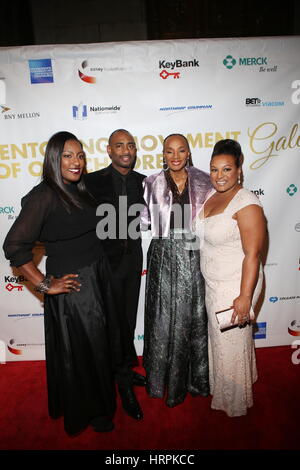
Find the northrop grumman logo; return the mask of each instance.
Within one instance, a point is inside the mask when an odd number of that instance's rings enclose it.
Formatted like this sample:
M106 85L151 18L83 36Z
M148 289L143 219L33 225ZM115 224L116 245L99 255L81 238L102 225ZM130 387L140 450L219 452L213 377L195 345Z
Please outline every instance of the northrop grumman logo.
M181 60L182 59L178 59L173 61L161 60L159 62L159 69L163 69L159 74L161 78L165 80L166 79L171 76L175 79L181 78L180 77L180 72L173 70L176 68L178 68L199 67L199 61L195 59L187 61ZM169 71L165 69L171 69L172 71L173 72L169 72Z

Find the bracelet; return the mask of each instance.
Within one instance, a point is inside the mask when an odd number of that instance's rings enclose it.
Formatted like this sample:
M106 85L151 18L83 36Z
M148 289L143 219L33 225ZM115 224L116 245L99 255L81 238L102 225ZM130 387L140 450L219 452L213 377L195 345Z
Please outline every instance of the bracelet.
M52 278L51 275L46 275L43 279L34 289L36 292L43 293L47 293L49 290L51 286L51 282Z

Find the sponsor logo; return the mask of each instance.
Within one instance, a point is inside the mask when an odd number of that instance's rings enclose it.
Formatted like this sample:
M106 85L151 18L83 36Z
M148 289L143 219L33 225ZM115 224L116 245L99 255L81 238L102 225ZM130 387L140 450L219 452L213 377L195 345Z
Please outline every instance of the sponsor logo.
M237 63L235 57L234 59L231 55L227 55L223 61L224 66L228 69L232 69L236 64Z
M257 322L259 323L255 323L254 327L253 338L256 339L265 339L266 337L266 327L267 323L265 322Z
M5 207L0 207L0 214L4 214L8 215L10 214L14 214L14 207L12 206L3 206Z
M2 114L10 110L10 108L5 105L0 105L1 112Z
M149 270L145 269L141 272L141 276L147 275L148 271Z
M298 189L296 185L294 184L290 184L286 190L286 192L287 192L289 196L294 196L296 193Z
M52 64L51 59L34 59L28 61L29 65L30 72L30 76L31 84L46 83L53 83L54 79L53 80L53 75Z
M173 106L163 107L159 108L159 111L175 113L176 112L195 111L197 111L205 109L212 109L213 107L213 105L209 104L205 104L201 105L197 105L179 106Z
M7 283L5 287L5 289L9 291L10 292L15 291L19 292L23 291L24 286L19 283L22 283L27 281L27 279L23 276L12 276L6 275L8 276L4 276L4 282Z
M251 192L257 196L264 196L264 190L260 188L259 189L251 190Z
M81 102L78 106L72 106L72 111L73 119L82 120L86 119L87 117L87 105L83 105Z
M165 80L170 77L172 77L175 79L179 79L180 77L180 72L176 71L173 70L176 68L190 68L199 67L199 60L194 59L186 61L181 59L177 59L173 61L168 61L165 59L163 60L159 60L159 69L162 69L159 75L163 80ZM169 71L165 69L171 69L172 71L173 72L169 72Z
M297 296L293 296L279 297L281 298L275 297L270 297L269 300L270 302L275 303L278 301L296 300L300 299L300 297L298 294Z
M79 78L83 81L87 83L94 84L97 82L97 76L94 74L98 75L103 72L122 72L126 70L130 70L133 68L131 67L110 66L108 67L101 65L90 65L90 61L86 60L84 60L81 64L81 68L78 68L78 72Z
M8 221L9 220L16 219L17 217L17 215L15 215L14 208L13 206L2 206L4 207L0 207L0 217L1 215L1 214L7 216Z
M5 288L10 292L13 290L17 290L18 292L22 291L24 286L22 285L15 285L15 286L10 283L8 284L7 284Z
M245 105L248 107L257 107L264 106L271 107L284 106L286 102L282 101L264 101L259 98L246 98L245 101Z
M16 344L15 345L16 341L13 339L11 339L8 344L7 347L8 349L12 354L19 355L23 354L22 350L15 346L20 346Z
M295 228L295 231L300 232L300 223L297 223L294 228Z
M81 80L87 83L91 83L92 84L96 83L96 77L94 76L88 75L87 76L85 72L84 74L80 69L78 69L78 73ZM88 61L86 60L82 62L81 66L82 70L86 69L88 66ZM102 72L102 69L101 70Z
M230 70L236 65L240 67L252 67L254 66L259 67L259 72L276 72L278 67L277 65L270 67L266 67L269 65L268 62L268 58L266 57L243 57L235 58L231 55L227 55L223 60L223 64L226 68Z
M3 119L8 120L30 119L35 118L39 118L41 117L40 112L36 111L33 111L29 112L16 112L14 113L4 114ZM7 110L11 110L11 108L6 108Z
M300 336L300 320L293 320L288 328L288 333L293 336Z
M23 353L24 348L28 347L39 346L44 346L44 343L17 343L15 339L11 339L7 345L8 350L13 354L18 355L22 355Z
M121 110L121 106L119 105L101 106L103 105L88 105L81 103L77 106L72 106L72 111L73 119L80 120L88 119L87 118L89 114L92 114L96 115L105 114L116 113Z

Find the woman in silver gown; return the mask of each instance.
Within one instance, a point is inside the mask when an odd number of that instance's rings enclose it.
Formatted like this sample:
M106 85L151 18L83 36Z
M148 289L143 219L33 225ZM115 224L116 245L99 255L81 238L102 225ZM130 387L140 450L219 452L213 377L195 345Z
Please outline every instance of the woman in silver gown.
M183 402L188 392L194 395L208 395L207 319L204 296L204 281L200 271L199 242L192 238L192 225L211 187L208 175L192 166L190 148L187 140L182 134L173 134L164 139L163 150L165 171L150 176L144 180L144 197L146 207L142 215L142 229L151 228L152 239L147 256L147 276L145 300L145 324L143 361L147 376L147 391L151 397L163 398L167 391L166 405L172 407Z

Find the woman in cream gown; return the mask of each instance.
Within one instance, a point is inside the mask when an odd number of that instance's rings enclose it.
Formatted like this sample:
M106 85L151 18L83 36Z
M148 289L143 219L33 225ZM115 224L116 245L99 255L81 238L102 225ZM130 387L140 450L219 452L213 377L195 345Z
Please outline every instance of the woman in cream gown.
M211 408L225 411L228 416L240 416L247 414L247 409L253 405L252 385L257 379L257 372L252 327L249 321L250 307L254 306L261 291L263 275L260 259L260 255L266 232L265 219L261 205L257 197L250 191L241 187L240 182L242 153L239 143L230 139L218 141L214 148L210 164L211 181L214 187L201 212L197 224L197 231L202 239L201 248L201 270L205 279L206 303L208 318L209 358L209 372L210 392L212 396ZM238 317L238 325L221 331L214 313L232 306L234 310L231 321Z

